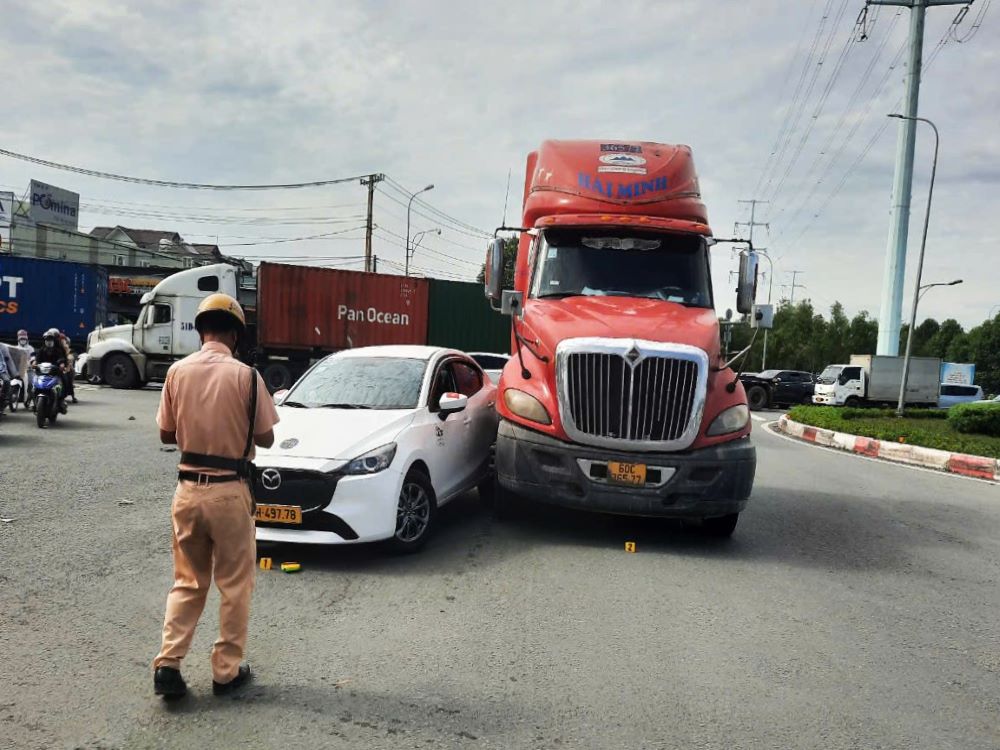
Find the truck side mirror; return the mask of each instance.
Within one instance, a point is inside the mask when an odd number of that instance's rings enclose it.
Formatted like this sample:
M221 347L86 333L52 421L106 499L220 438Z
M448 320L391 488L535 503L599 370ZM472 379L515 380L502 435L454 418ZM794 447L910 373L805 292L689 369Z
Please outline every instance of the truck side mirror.
M740 258L739 279L737 289L737 311L741 314L752 314L756 294L758 263L758 257L756 251L748 250L741 253Z
M484 286L485 296L492 302L500 302L503 289L503 281L504 241L500 238L495 238L487 250L484 274Z

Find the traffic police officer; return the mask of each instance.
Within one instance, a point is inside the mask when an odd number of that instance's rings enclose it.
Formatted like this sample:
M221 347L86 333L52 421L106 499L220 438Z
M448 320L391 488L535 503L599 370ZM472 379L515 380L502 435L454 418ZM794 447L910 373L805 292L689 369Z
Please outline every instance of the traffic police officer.
M194 321L203 347L170 368L163 388L157 419L162 443L177 444L181 451L178 481L172 505L174 582L168 595L160 651L154 661L154 693L168 699L184 696L186 689L179 665L188 651L213 578L220 593L220 634L211 653L214 695L225 695L250 681L250 665L241 663L245 647L256 557L252 494L250 490L249 463L253 457L253 445L270 448L278 416L259 374L233 357L245 327L244 313L236 300L226 294L212 294L201 301Z

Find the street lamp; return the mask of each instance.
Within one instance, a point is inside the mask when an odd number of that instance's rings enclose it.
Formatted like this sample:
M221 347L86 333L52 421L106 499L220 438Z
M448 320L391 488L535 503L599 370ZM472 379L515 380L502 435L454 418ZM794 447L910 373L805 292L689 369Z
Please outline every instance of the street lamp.
M768 261L769 265L768 284L768 305L770 305L772 300L773 278L774 274L773 263L765 248L760 248L757 252ZM762 357L761 370L766 370L767 345L768 341L768 329L765 328L764 333Z
M921 288L922 269L925 251L938 157L939 145L939 133L935 124L927 118L906 116L899 113L887 115L892 118L924 122L930 125L934 131L935 141L934 153L925 218L917 268L916 287L914 294L906 347L903 364L901 384L896 413L900 417L904 416L905 395L907 383L912 342L918 304L922 291L940 284L932 284ZM960 279L946 285L961 283Z
M424 230L415 234L412 243L412 249L407 260L408 261L411 259L425 234L431 233L441 235L442 230L439 227L434 229Z
M422 193L433 189L434 185L430 184L422 189L412 194L407 205L407 229L406 233L405 260L404 276L409 276L409 258L411 253L410 246L410 226L412 203L416 196Z

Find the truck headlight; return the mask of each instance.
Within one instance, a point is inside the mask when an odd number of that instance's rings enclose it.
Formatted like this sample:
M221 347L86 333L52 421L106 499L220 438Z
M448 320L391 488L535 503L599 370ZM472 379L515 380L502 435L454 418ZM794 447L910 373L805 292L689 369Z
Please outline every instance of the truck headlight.
M707 436L718 436L728 434L742 430L747 424L750 418L750 413L747 405L739 404L726 409L713 420L707 431Z
M509 388L504 391L504 402L509 410L516 415L528 420L545 425L551 425L550 415L544 406L537 398L517 389Z
M397 447L395 443L390 443L372 450L350 461L343 470L344 474L351 475L358 475L373 474L387 469L393 460Z

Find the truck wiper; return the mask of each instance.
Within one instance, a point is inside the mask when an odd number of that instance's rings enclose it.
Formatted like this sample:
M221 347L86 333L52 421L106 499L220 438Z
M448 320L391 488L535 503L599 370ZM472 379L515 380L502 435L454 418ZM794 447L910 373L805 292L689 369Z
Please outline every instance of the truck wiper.
M583 296L582 292L578 291L573 292L556 292L540 294L535 298L544 299L558 299L575 296Z
M297 401L284 401L279 405L286 406L296 408L309 408L305 404Z
M319 405L315 408L334 409L371 409L375 407L366 405L347 403L328 403Z

